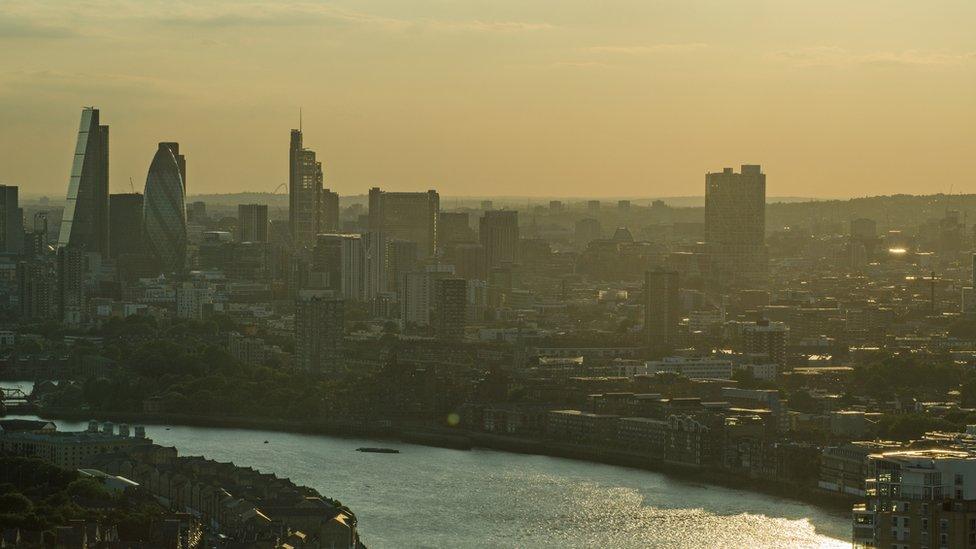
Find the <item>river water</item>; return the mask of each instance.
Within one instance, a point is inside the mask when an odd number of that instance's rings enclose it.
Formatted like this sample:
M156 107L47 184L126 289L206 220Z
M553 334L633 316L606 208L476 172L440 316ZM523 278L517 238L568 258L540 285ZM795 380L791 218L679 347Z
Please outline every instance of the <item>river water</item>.
M358 517L362 539L371 548L404 547L556 547L565 548L622 547L733 548L850 547L850 523L847 517L828 513L808 505L765 495L680 481L656 473L550 457L513 454L487 450L460 451L397 443L262 431L177 426L149 425L146 433L158 444L177 447L181 455L200 455L272 472L313 488L350 506ZM396 446L401 454L375 454L355 452L359 446ZM60 430L84 430L85 422L56 421Z

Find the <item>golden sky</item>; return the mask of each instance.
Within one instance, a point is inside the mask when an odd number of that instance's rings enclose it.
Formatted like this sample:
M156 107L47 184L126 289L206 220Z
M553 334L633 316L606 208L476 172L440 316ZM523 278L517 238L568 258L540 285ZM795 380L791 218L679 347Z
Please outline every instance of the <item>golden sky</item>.
M64 195L81 106L95 105L111 128L111 191L128 192L130 176L140 192L158 141L178 141L187 158L189 193L270 191L286 180L288 135L303 108L306 145L320 153L327 186L343 194L360 194L375 184L393 190L436 188L444 195L591 196L651 197L703 194L703 173L745 163L763 163L770 196L855 196L902 193L976 192L972 163L976 149L976 0L360 0L287 2L220 0L0 0L0 181L32 194Z

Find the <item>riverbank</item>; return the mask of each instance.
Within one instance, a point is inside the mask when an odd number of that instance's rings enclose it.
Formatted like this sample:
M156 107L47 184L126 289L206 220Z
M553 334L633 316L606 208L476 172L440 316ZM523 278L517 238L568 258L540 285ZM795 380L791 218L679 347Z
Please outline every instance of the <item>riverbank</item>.
M612 449L582 446L549 441L419 425L395 425L384 422L371 423L334 421L294 421L264 418L250 418L207 416L169 413L112 413L62 409L45 409L38 414L41 418L77 421L95 420L134 424L187 426L276 431L347 438L367 438L462 450L481 448L514 453L549 456L637 469L661 474L687 482L714 485L790 499L812 505L836 515L849 515L851 507L857 500L853 497L820 491L812 487L763 478L755 478L717 469L696 467L673 462L653 461L645 455Z

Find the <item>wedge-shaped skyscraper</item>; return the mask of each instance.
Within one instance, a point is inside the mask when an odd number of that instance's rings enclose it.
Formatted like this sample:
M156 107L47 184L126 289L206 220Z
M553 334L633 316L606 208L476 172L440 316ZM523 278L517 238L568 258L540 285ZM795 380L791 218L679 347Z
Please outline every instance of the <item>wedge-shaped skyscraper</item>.
M85 107L82 112L81 121L73 160L64 210L58 240L58 248L70 246L107 255L108 251L108 202L109 130L108 126L99 124L99 110L93 107Z
M185 200L186 192L185 157L179 153L179 143L161 142L153 159L147 177L144 194L143 231L148 250L158 261L160 269L164 272L180 272L184 267L187 240Z

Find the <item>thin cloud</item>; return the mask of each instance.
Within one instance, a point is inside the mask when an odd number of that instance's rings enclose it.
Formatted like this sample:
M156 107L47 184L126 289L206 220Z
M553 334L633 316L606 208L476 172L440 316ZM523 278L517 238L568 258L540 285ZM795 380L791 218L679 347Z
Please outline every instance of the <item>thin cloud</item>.
M239 1L197 2L175 1L163 3L150 3L132 0L96 0L85 5L84 9L68 4L54 3L37 0L30 2L11 0L6 8L9 18L0 14L0 34L5 20L18 21L27 29L43 30L45 22L58 21L75 24L79 21L119 23L123 21L175 27L190 27L212 29L323 26L360 26L391 31L411 30L415 29L448 32L507 33L540 31L554 28L546 22L475 20L405 19L352 10L325 3L300 2L290 3Z
M837 68L863 66L929 66L934 67L959 65L976 59L976 52L961 53L957 52L913 50L907 50L896 52L853 52L837 46L819 46L774 52L767 56L771 59L801 67L833 67Z
M14 17L0 16L0 40L9 39L58 39L76 36L77 32L68 27L52 25L26 18Z
M708 44L695 42L697 43L679 43L663 44L620 46L607 45L605 46L596 46L585 48L584 51L596 54L642 55L646 54L667 53L677 53L699 51L708 48Z

